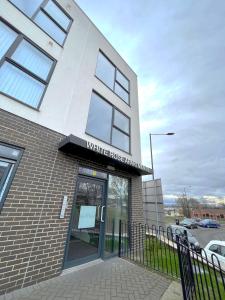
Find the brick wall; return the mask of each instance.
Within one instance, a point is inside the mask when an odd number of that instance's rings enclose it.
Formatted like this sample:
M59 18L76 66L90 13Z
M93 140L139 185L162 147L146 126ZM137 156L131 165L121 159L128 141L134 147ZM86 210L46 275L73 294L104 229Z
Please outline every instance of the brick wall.
M1 110L0 111L0 141L24 148L24 152L3 208L0 215L0 294L7 292L20 287L27 286L58 275L62 270L63 259L71 208L73 200L76 181L79 163L85 164L105 170L102 167L91 162L84 162L75 157L61 153L57 148L59 142L64 136L41 126ZM142 195L141 194L141 178L136 176L131 177L131 180L131 220L143 223ZM68 195L69 205L64 219L59 219L60 212L62 201L64 195ZM123 172L111 172L117 175L123 175L128 177L128 174Z
M58 142L61 140L62 136L52 131L0 110L0 140L18 146L25 148L23 155L0 216L0 291L9 291L14 288L28 285L61 273L65 242L68 226L70 209L67 210L65 219L59 219L59 215L62 201L64 195L68 195L70 207L71 206L74 192L75 181L78 169L76 160L61 153L57 149Z

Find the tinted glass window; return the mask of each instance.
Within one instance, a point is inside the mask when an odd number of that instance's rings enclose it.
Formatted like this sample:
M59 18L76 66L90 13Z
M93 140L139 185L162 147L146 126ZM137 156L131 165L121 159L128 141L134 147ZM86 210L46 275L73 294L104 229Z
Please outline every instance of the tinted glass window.
M209 250L218 254L220 254L220 246L215 244L214 244L210 246L209 249Z
M13 61L14 60L35 74L45 80L47 79L48 75L53 63L53 61L29 43L27 41L23 40L18 47L12 56Z
M126 116L115 109L114 114L114 125L116 126L122 130L127 133L129 133L129 120Z
M33 107L37 107L39 103L45 88L45 85L35 79L21 70L6 61L0 69L0 91L21 101Z
M68 33L70 23L72 22L72 19L65 13L61 7L52 0L45 1L43 0L9 0L19 9L22 11L42 29L59 44L62 46Z
M50 78L50 74L54 64L54 60L29 42L25 38L21 33L16 33L10 28L2 22L0 22L0 47L0 59L2 57L2 63L0 67L0 92L1 92L14 98L35 108L37 108L39 105L47 84Z
M62 45L65 39L66 35L66 33L59 28L50 18L41 11L39 11L39 12L35 18L34 21L47 33L55 40L61 45Z
M225 257L225 246L221 246L221 255Z
M90 105L88 118L86 130L87 132L88 133L108 143L110 143L111 128L112 118L112 106L98 96L97 94L93 93Z
M111 89L123 100L128 104L129 104L129 93L130 87L129 80L118 70L116 66L113 65L110 61L103 53L99 52L96 69L96 76L102 81Z
M1 144L0 145L0 157L9 158L15 160L19 158L20 151L14 148L8 147Z
M3 198L3 195L5 191L9 180L12 172L13 166L13 164L8 162L4 161L0 158L0 205Z
M107 173L101 172L96 170L83 167L79 167L79 174L87 175L88 176L100 178L105 179L107 179Z
M17 37L17 33L15 32L10 28L2 22L0 20L0 59L2 58L10 47Z
M111 253L118 253L119 235L119 220L126 222L128 221L128 203L129 187L129 183L128 179L116 176L109 175L108 182L108 188L107 209L107 213L106 220L105 224L107 233L105 237L105 254L108 255ZM126 230L124 227L124 231Z
M31 17L35 12L41 4L44 1L42 0L10 0L10 2L11 2L21 10L28 16Z
M68 30L67 29L69 25L71 20L65 14L57 5L50 0L44 8L45 11L55 20L56 20L59 25L66 30Z
M121 149L127 152L129 152L129 137L125 134L115 128L113 128L112 135L112 145L116 146L116 147Z
M115 93L120 97L128 104L129 104L129 95L127 91L125 90L116 82L115 85Z
M8 162L1 160L0 161L0 183L3 181L5 173L9 172L8 171L8 169L10 165Z
M107 58L100 52L99 51L98 59L97 63L96 72L97 77L103 81L106 85L112 89L114 88L115 72L115 68Z
M128 92L129 90L129 82L125 76L119 71L117 69L116 75L116 79Z
M11 182L15 172L17 165L17 161L21 156L21 150L8 146L9 145L0 144L0 208L2 208L4 201L6 198L9 189L9 185Z

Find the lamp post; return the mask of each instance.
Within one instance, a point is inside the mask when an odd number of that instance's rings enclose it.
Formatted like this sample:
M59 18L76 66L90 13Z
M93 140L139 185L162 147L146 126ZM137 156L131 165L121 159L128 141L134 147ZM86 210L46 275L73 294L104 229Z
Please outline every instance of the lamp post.
M156 186L154 172L153 154L152 147L152 136L159 135L166 135L170 136L171 135L175 135L175 133L171 132L167 133L150 133L149 135L150 141L150 145L151 161L152 175L152 179L154 182L155 199L156 215L157 229L157 231L159 227L158 212L158 204L157 197Z

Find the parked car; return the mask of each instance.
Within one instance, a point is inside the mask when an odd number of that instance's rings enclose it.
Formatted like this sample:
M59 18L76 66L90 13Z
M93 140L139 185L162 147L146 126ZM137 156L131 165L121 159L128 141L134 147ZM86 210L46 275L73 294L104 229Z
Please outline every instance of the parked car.
M199 222L199 226L207 228L219 228L220 226L220 224L215 220L209 219L205 219Z
M180 225L190 229L198 228L198 226L197 222L193 219L189 218L185 218L184 220L180 222Z
M168 239L172 240L176 240L176 235L183 237L184 235L184 231L186 230L188 238L188 240L190 244L190 246L196 250L196 252L200 252L200 245L196 238L195 238L189 230L182 226L176 225L170 225L168 228Z
M225 241L213 240L209 242L204 249L205 251L206 252L202 251L202 255L204 256L206 255L209 261L210 262L214 262L215 265L218 265L216 258L212 259L212 254L214 254L216 255L218 259L222 269L225 270Z
M192 218L197 224L201 221L203 220L199 218Z

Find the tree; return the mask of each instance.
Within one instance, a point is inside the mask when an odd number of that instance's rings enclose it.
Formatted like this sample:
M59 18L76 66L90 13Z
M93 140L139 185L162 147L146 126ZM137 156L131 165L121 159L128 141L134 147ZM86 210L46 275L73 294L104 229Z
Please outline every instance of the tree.
M182 210L184 216L188 218L192 217L191 216L191 213L192 209L200 207L199 206L199 202L194 198L192 198L188 199L186 194L185 193L178 197L176 202L178 207L180 207Z
M188 204L188 200L186 196L183 194L177 198L176 203L177 201L177 206L181 208L182 210L182 212L184 216L189 218L190 216L190 208Z

